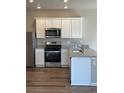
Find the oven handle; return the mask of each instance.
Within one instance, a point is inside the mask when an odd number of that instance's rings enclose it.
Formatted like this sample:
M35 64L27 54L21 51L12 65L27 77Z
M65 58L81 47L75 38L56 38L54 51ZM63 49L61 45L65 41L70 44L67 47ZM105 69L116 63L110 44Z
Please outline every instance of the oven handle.
M62 52L60 51L44 51L47 52Z

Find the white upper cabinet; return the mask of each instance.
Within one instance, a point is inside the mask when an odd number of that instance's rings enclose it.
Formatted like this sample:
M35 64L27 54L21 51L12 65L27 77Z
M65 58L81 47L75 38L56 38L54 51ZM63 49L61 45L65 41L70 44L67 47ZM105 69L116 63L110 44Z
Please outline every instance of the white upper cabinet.
M61 28L61 18L46 18L46 28Z
M62 18L56 17L58 18L54 17L47 17L49 18L45 17L46 18L41 17L43 18L36 18L36 32L37 38L45 38L45 29L48 28L59 28L63 29L61 31L61 37L64 38L83 38L83 34L84 35L82 28L83 26L83 18L79 17L74 17Z
M47 18L46 21L46 28L52 28L52 23L53 19L49 18Z
M82 38L83 34L82 36L83 33L82 32L82 26L83 26L82 22L82 18L72 18L71 23L71 34L72 36L70 37L75 38Z
M71 38L71 18L62 18L62 30L61 34L62 36L60 37L65 38Z
M39 38L45 38L45 30L46 26L45 22L45 18L36 18L36 37Z
M61 18L54 18L53 23L52 23L54 28L61 28Z

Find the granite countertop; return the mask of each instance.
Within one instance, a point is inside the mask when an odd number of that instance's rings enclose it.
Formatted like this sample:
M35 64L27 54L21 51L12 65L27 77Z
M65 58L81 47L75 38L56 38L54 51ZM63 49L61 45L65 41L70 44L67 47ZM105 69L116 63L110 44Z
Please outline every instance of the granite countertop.
M35 48L40 49L41 47L41 49L46 47L44 46L46 45L40 45Z
M77 50L73 50L71 49L69 50L70 56L71 57L96 57L97 55L97 53L93 50L89 48L88 49L84 49L84 50L83 54L82 52L78 52Z
M63 46L60 48L64 49L68 49L73 47L69 46L62 45ZM45 45L39 45L35 48L39 48L37 49L41 48L45 48Z
M62 45L62 47L60 48L64 49L68 49L72 48L72 46L68 46Z
M97 54L94 50L90 48L84 49L84 52L80 52L75 49L74 49L70 46L68 46L62 45L62 49L69 49L69 56L72 57L96 57L97 55ZM41 49L45 48L45 45L39 45L41 46L37 46L36 49Z

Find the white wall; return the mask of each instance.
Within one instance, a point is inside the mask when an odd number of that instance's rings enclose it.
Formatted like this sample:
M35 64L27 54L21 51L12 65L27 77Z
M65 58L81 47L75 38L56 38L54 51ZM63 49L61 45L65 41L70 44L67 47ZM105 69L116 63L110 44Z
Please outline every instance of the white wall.
M77 17L81 16L84 17L84 28L85 34L84 43L89 44L90 48L91 48L96 51L97 51L97 10L95 9L93 10L40 10L42 11L36 10L27 10L27 19L25 20L27 20L26 24L27 23L26 29L28 29L25 31L31 31L31 32L35 31L35 22L34 17L45 17L43 16L52 17Z
M89 44L89 45L93 50L97 51L97 10L96 9L94 10L82 10L78 11L79 15L84 17L85 18L85 22L84 20L85 24L84 23L85 27L84 25L85 34L84 43Z

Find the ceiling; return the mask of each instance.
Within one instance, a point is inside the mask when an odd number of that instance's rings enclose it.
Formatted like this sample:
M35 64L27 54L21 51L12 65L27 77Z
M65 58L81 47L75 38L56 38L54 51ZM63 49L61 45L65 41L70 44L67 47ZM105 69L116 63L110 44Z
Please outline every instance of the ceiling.
M29 3L29 0L27 0L26 3L26 8L29 9L38 9L36 8L38 3L41 5L41 9L64 9L64 0L34 0L34 2L33 3ZM85 9L96 9L97 7L97 0L69 0L67 3L68 9L82 9L80 10Z

